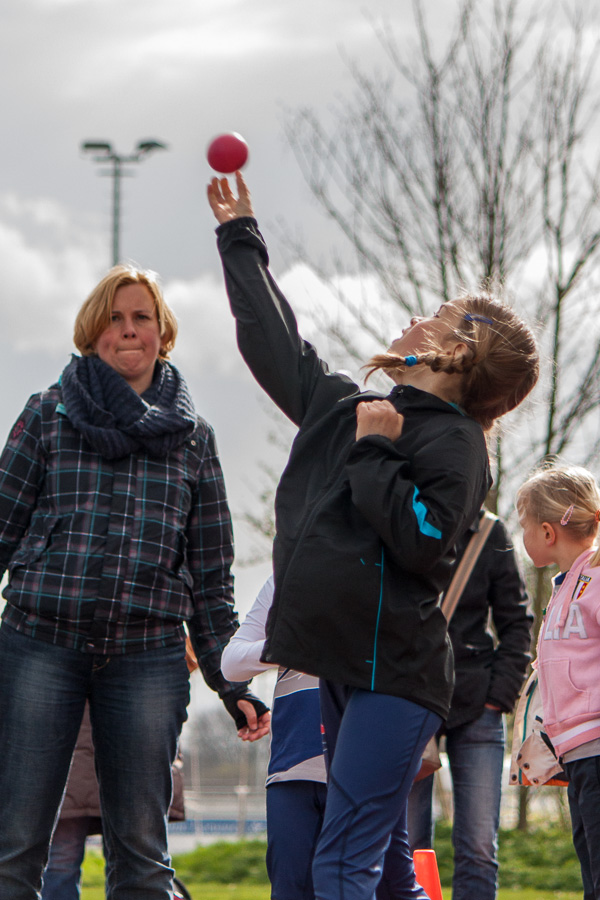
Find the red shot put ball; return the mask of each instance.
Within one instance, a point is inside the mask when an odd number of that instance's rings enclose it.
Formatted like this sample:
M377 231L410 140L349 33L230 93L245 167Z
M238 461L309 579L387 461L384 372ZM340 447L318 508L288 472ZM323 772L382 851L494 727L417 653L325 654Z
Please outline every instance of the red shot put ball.
M228 174L242 168L248 158L248 145L240 134L233 132L219 135L212 140L207 149L207 159L210 166L219 173Z

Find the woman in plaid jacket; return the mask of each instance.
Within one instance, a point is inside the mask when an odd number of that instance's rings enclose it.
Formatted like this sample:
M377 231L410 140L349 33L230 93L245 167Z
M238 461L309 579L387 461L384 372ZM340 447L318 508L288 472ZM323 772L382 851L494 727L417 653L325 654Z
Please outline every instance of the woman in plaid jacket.
M0 572L8 571L0 650L0 897L25 900L38 898L49 843L85 705L89 699L102 806L107 873L107 896L113 900L165 900L172 896L172 873L166 838L167 811L171 797L171 768L189 697L184 622L188 628L206 684L218 692L242 733L257 739L269 728L266 708L241 685L226 682L220 672L220 653L236 628L230 569L233 553L230 515L212 428L197 415L184 379L167 359L175 343L176 322L151 274L118 265L100 282L83 305L76 319L74 341L82 356L74 356L54 386L31 397L11 433L0 460Z

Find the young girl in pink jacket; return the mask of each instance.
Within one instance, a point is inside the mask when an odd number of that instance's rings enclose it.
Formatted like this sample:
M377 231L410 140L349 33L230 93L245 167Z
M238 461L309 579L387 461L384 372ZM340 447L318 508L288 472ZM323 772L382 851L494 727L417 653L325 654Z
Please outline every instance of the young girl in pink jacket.
M553 592L540 629L536 662L543 705L545 728L569 778L568 792L574 845L580 861L585 900L598 900L600 896L600 550L596 545L600 515L600 491L592 473L577 466L552 466L543 468L526 481L517 494L517 507L526 551L537 568L555 564L561 570L553 580Z

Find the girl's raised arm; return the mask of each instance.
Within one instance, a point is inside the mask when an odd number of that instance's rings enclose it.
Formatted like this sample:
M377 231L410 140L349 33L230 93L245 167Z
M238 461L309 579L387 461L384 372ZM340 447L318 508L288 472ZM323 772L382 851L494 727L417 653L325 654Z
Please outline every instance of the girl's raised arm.
M269 271L267 247L254 219L250 193L239 171L236 175L238 195L237 199L226 180L214 178L208 188L208 200L215 216L220 223L217 229L218 246L224 269L226 287L232 312L236 320L238 347L257 381L284 413L298 426L303 422L310 406L320 415L342 398L357 393L360 388L349 378L329 371L325 362L320 359L314 347L300 336L293 310Z

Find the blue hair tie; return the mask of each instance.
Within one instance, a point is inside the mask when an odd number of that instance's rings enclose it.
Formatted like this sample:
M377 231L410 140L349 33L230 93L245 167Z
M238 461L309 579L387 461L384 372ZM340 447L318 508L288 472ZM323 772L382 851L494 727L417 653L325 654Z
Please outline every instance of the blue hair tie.
M487 317L480 315L472 315L467 312L464 316L464 320L471 322L479 322L487 324L492 325L494 324L493 320Z
M416 356L414 355L410 355L405 357L405 364L407 367L411 367L417 364L418 360Z

